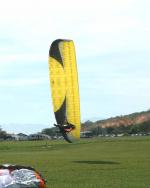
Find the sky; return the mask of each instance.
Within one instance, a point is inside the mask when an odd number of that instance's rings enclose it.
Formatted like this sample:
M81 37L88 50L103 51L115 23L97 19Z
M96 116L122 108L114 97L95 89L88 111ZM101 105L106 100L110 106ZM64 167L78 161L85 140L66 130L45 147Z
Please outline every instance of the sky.
M101 119L148 110L150 107L149 103L150 101L150 44L150 13L149 9L150 5L150 1L146 0L97 0L75 1L65 0L61 1L43 0L4 0L0 0L0 97L0 124L3 129L9 132L17 132L31 133L40 131L47 127L51 127L55 122L52 105L49 82L48 61L48 54L49 48L53 40L60 38L65 39L71 39L75 42L78 70L81 106L81 121L91 120L94 121Z

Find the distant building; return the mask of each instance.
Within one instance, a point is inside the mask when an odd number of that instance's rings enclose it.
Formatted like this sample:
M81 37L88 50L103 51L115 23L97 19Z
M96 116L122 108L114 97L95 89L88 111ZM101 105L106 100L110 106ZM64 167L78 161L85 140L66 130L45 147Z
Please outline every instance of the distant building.
M21 133L17 134L11 134L7 135L6 141L7 140L11 140L24 141L28 140L28 135Z
M16 134L9 134L6 139L7 140L19 140L19 136Z
M80 137L83 138L89 138L93 137L93 135L92 131L83 131L82 133L81 131Z
M28 136L28 140L50 140L51 138L51 137L45 134L32 134Z
M23 141L29 140L28 139L28 135L22 133L18 133L20 134L17 134L18 138L18 140Z

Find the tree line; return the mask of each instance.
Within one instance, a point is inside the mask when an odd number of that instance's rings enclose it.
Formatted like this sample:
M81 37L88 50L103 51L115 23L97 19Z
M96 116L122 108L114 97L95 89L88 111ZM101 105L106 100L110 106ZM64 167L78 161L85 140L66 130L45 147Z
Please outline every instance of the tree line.
M150 133L150 121L147 121L140 124L137 124L128 126L122 125L118 127L111 127L103 128L99 126L95 126L93 122L89 121L88 121L83 124L82 125L82 130L85 131L88 129L88 131L91 131L93 135L97 136L98 135L107 135L105 134L114 135L123 134L127 135L138 134L146 134ZM61 136L58 129L55 127L51 128L49 128L43 129L41 133L46 134L52 137L56 136Z
M136 124L128 126L122 125L118 127L109 127L103 128L99 126L95 127L95 126L92 128L90 128L90 131L92 131L93 135L103 135L107 134L114 135L122 134L126 135L139 134L150 134L150 121L148 121L138 124Z
M0 127L0 139L7 139L8 134L7 133L6 131L2 130L1 125Z
M118 127L109 127L103 128L100 126L96 126L95 123L91 122L92 121L88 121L82 124L82 131L86 130L91 131L94 136L110 134L108 135L115 135L122 134L126 135L139 134L150 134L150 121L148 121L138 124L136 124L128 126L122 125ZM44 134L48 135L52 137L59 136L61 136L61 134L58 129L59 128L53 127L51 128L46 128L41 131L42 134ZM0 139L7 139L9 136L9 134L0 127Z

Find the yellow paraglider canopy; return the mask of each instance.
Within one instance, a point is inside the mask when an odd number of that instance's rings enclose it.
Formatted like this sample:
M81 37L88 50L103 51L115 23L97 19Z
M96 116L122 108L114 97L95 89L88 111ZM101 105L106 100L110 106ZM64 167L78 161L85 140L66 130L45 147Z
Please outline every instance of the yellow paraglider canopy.
M80 105L79 94L78 79L77 68L75 50L74 44L72 40L65 40L59 39L54 41L51 45L49 53L49 62L50 78L50 82L52 94L53 107L55 115L55 116L58 126L63 134L63 135L67 141L72 142L72 140L80 138Z

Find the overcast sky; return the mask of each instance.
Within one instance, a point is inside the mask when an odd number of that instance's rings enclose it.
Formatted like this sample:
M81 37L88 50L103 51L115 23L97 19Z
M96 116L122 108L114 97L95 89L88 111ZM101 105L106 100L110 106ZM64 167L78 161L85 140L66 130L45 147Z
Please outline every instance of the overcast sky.
M0 97L0 125L6 130L12 132L25 132L27 133L36 132L48 126L52 126L55 121L53 113L49 83L48 62L48 53L50 44L57 38L70 39L74 40L77 56L80 89L81 109L81 118L83 122L88 119L94 120L146 110L150 108L150 44L150 1L146 0L97 0L75 1L65 0L61 1L55 0L4 0L0 0ZM30 124L37 124L36 126Z

